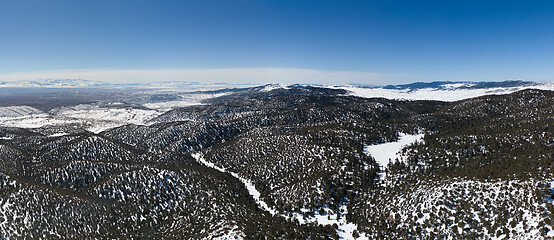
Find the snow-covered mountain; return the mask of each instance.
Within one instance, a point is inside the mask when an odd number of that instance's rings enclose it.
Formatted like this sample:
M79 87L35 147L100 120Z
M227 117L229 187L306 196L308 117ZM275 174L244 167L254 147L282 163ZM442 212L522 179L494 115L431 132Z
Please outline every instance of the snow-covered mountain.
M548 82L514 81L505 81L503 82L443 82L415 83L403 85L390 85L383 87L344 86L332 86L332 88L339 89L346 89L352 96L367 97L379 97L391 99L426 100L455 101L487 95L507 94L526 89L531 89L554 90L554 82Z
M438 98L444 98L443 93L448 93L457 92L452 99L459 99L489 94L503 94L530 88L550 90L554 89L554 82L538 82L518 80L508 80L500 82L475 82L453 81L420 82L398 85L376 86L370 86L361 84L343 85L334 85L328 86L304 84L305 85L290 85L293 86L309 86L326 87L347 89L357 95L371 97L389 96L401 98L424 99L423 95L432 93ZM271 84L263 85L260 89L259 84L208 83L204 83L191 81L173 81L127 84L115 84L97 81L78 79L45 79L39 80L0 81L0 88L109 88L162 89L166 90L199 91L220 90L238 88L250 88L260 90L267 91L277 88L287 88L286 84Z
M537 82L517 80L509 80L501 82L467 82L459 81L455 82L451 81L420 82L408 84L400 85L388 85L382 88L387 89L407 90L412 91L423 89L448 90L473 89L503 88L526 87L539 86L545 84L544 82Z
M280 84L204 91L186 90L186 85L169 83L179 90L168 88L76 90L52 95L50 90L45 96L25 95L24 99L10 95L4 98L0 110L0 239L338 239L553 239L554 177L552 153L554 90L551 83L513 82L494 83L436 82L381 87L285 85ZM11 105L24 101L26 105Z

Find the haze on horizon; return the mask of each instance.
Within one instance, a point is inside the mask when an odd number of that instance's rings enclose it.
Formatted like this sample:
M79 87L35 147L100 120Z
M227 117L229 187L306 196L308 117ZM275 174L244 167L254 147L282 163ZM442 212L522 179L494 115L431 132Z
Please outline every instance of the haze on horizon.
M520 79L534 81L551 81L554 74L554 32L550 30L554 23L554 2L544 0L531 2L520 0L498 1L326 1L309 0L249 1L200 0L182 1L163 0L73 1L7 0L0 2L0 81L29 80L56 78L75 78L116 83L140 83L162 81L191 81L207 83L297 83L330 84L353 83L373 85L399 84L420 81L501 81L509 79Z

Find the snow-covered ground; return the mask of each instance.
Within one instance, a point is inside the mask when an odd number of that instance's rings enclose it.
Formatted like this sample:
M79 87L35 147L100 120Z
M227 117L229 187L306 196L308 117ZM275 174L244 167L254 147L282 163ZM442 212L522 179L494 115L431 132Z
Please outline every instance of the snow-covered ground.
M348 211L346 205L342 205L340 208L340 215L334 212L327 207L323 208L323 214L319 214L319 211L316 212L312 218L312 216L306 217L301 214L297 213L293 213L293 218L297 220L300 224L311 223L316 223L320 225L332 225L336 224L338 227L338 234L341 239L350 240L354 240L353 233L358 230L357 224L346 221L346 215ZM369 239L364 232L358 232L359 237L355 239L360 240L364 240ZM284 215L285 218L289 218L289 216Z
M147 125L149 120L160 115L162 112L154 110L149 110L129 108L104 108L91 106L91 107L72 109L61 112L54 117L59 117L73 121L81 122L91 126L86 129L92 132L98 133L105 130L127 124Z
M162 114L175 108L184 107L203 104L203 100L222 96L229 93L206 94L200 93L181 94L178 100L145 103L140 107L125 107L123 103L117 102L102 105L96 104L84 104L68 107L62 107L46 112L27 106L22 106L0 107L0 126L8 127L31 128L39 128L45 126L51 126L69 124L81 124L86 130L97 133L113 128L129 124L142 125L150 125L152 119Z
M69 134L65 132L59 132L57 133L53 133L55 134L48 135L48 137L59 137L64 136Z
M0 199L0 236L7 236L5 233L14 231L13 227L10 226L12 221L17 218L21 218L23 216L14 215L13 206L14 204L9 197L5 199ZM0 173L0 188L4 187L7 185L12 185L12 186L16 184L16 182L12 180L7 176Z
M7 227L9 224L10 217L9 216L10 207L13 205L10 201L8 198L5 202L0 201L0 233L4 232L8 230Z
M479 225L482 229L469 229L471 231L482 231L481 239L551 239L554 235L551 225L543 223L545 207L541 207L542 201L537 201L533 193L536 189L537 181L532 179L523 181L519 180L489 180L485 181L479 180L455 178L441 182L429 181L420 181L416 183L399 183L412 185L409 191L403 192L397 192L389 198L379 199L379 203L371 207L378 209L384 209L388 215L395 216L397 222L405 225L405 227L413 229L421 228L423 233L430 233L434 231L440 231L444 233L451 231L461 233L468 230L470 222ZM504 214L506 223L489 229L483 227L485 223L493 223L498 220L500 214ZM541 236L540 229L544 226L548 231L546 238ZM438 219L447 217L454 221L446 222ZM450 234L445 234L445 239L456 239ZM498 234L502 228L506 228L509 236L502 231ZM508 204L506 198L510 199ZM464 205L470 207L459 207Z
M266 85L263 89L260 90L263 92L267 92L277 89L288 89L290 88L283 84L270 84Z
M364 152L369 155L375 158L376 161L379 165L382 171L386 168L390 161L400 158L399 152L402 148L419 140L423 138L424 134L413 134L413 135L401 133L398 141L385 143L381 144L372 145L368 145L364 146ZM382 178L386 178L386 173L383 172L381 176Z
M18 117L6 117L0 118L0 126L8 127L31 128L38 128L43 126L52 125L57 125L69 123L73 123L65 119L57 118L45 113L43 114L33 115Z
M347 210L346 205L343 205L340 210L340 218L338 213L332 213L333 211L327 208L325 209L325 213L320 215L319 213L315 214L314 217L305 217L298 213L293 213L293 218L302 224L309 223L317 223L321 225L331 225L336 224L338 227L338 232L340 239L353 240L353 232L358 228L356 224L347 222L346 219ZM196 153L191 155L200 163L206 166L217 170L221 172L228 173L242 182L246 187L248 191L260 208L265 210L274 215L278 213L277 210L270 207L260 198L260 194L251 181L240 176L236 173L228 171L224 168L219 167L212 163L205 160L202 153ZM369 239L363 233L359 233L359 240ZM290 220L290 216L283 214L280 215Z
M85 109L79 108L67 108L51 113L45 113L14 117L0 117L0 126L10 127L31 128L37 128L45 126L50 126L66 124L82 124L89 131L97 133L105 130L123 125L130 124L146 125L149 120L163 113L155 110L148 110L128 108L105 108L93 106L89 106Z
M34 115L44 114L44 112L35 108L27 106L10 106L8 107L0 107L0 119L3 118L11 118L27 116Z
M196 93L192 94L184 94L179 96L181 100L165 101L161 102L147 103L143 104L144 107L161 111L168 111L174 108L185 107L196 105L202 105L204 100L219 97L230 94L227 92L223 92L225 93L209 94Z
M62 107L46 112L27 106L20 106L0 107L0 126L10 127L35 128L51 125L74 124L81 124L88 130L97 133L112 128L128 124L148 125L150 120L174 108L184 107L203 104L204 100L229 94L230 92L211 93L205 92L186 92L180 88L172 88L165 90L155 90L159 92L173 91L177 98L171 100L146 102L137 107L127 107L121 102L108 103L103 105L93 104L86 104L70 107ZM392 99L429 100L453 101L490 94L505 94L529 88L549 90L554 90L554 83L550 82L536 85L498 88L483 88L469 89L460 87L471 87L466 83L455 83L442 85L441 89L432 88L412 89L399 89L369 88L350 86L331 86L328 88L348 90L349 95L369 98L374 97L380 97ZM287 89L287 86L280 84L272 84L264 87L261 91L269 91L279 88Z
M456 101L480 96L489 95L509 94L520 90L529 89L554 90L554 83L551 82L538 85L514 87L496 88L464 89L457 89L460 85L453 84L443 85L444 89L427 88L411 90L413 89L396 89L374 88L369 88L350 86L330 86L330 88L347 90L349 95L367 98L380 98L395 99L418 100Z

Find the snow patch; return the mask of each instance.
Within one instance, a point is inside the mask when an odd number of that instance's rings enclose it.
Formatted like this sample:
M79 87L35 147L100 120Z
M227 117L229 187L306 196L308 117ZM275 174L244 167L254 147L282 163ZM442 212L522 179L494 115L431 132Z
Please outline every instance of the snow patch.
M262 89L259 91L263 92L267 92L277 89L289 89L286 85L282 84L271 84L267 85Z
M358 225L353 223L346 221L346 215L348 211L346 205L342 205L339 210L340 214L334 213L331 209L327 208L323 208L323 214L321 214L317 211L313 217L305 217L297 213L294 214L294 218L298 220L301 223L316 223L320 225L332 225L336 224L338 227L338 234L340 239L355 240L353 239L364 240L369 239L364 232L358 232L359 237L354 239L353 235L354 231L358 231Z
M62 132L58 133L55 133L47 136L50 137L58 137L68 135L68 133Z
M440 86L447 89L454 89L464 87L470 87L475 85L476 84L468 83L454 83L450 84L444 84Z
M364 151L367 155L371 155L376 161L379 165L382 171L388 166L389 162L395 159L400 158L399 152L402 148L419 140L423 138L424 134L413 134L413 135L401 133L398 140L394 142L390 142L381 144L371 145L364 145ZM386 175L383 171L382 178L386 178Z
M148 103L143 105L146 107L152 109L162 110L166 110L166 111L174 108L178 108L191 106L198 105L202 105L201 103L192 101L167 101L169 102L153 103Z
M220 97L226 95L231 94L227 92L223 93L211 94L197 93L189 94L178 96L182 99L180 100L160 102L146 103L142 106L152 109L164 111L168 111L175 108L179 108L197 105L204 105L203 101L212 98Z

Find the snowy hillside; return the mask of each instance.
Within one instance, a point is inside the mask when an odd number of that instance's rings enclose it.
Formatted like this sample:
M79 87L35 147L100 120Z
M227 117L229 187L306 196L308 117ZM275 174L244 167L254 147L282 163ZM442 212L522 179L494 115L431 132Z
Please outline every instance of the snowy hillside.
M0 110L0 239L414 239L550 239L554 237L553 124L554 90L540 90L552 85L524 82L505 82L492 84L440 82L375 88L266 85L257 87L200 91L161 89L70 91L40 96L6 97ZM445 101L395 99L401 95L409 99L438 98ZM355 91L366 91L358 98Z
M369 98L378 97L392 99L423 100L456 101L465 99L487 95L494 95L507 94L526 89L554 90L554 82L534 82L512 81L506 82L498 82L497 84L485 83L445 82L426 83L380 87L333 86L334 89L343 89L348 91L350 95Z
M108 129L130 124L141 125L148 125L152 124L151 120L173 109L204 104L203 102L211 98L223 96L230 93L226 92L218 93L200 92L202 93L181 93L173 95L169 98L158 100L149 100L133 105L125 104L121 102L112 102L89 104L82 104L74 106L67 106L56 108L46 112L27 106L22 106L0 107L0 126L9 127L32 128L38 128L46 126L54 126L77 125L89 131L97 133Z
M45 113L40 110L36 109L32 107L26 106L13 106L9 107L0 107L0 118L19 118L28 116L44 114Z

